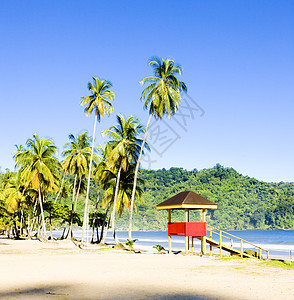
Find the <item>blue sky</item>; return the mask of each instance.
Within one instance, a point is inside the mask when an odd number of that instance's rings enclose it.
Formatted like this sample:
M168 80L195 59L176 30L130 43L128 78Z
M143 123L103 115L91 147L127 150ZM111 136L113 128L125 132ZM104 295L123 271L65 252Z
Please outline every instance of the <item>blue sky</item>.
M293 99L294 83L294 1L198 1L0 1L0 98L1 104L0 125L1 131L0 164L2 171L6 168L13 169L12 153L16 144L23 143L36 132L41 136L53 138L60 152L70 132L76 134L82 130L87 130L92 134L94 117L87 118L79 104L81 96L88 95L87 84L93 75L110 80L116 95L114 103L115 113L98 124L97 143L105 143L100 132L115 123L115 114L136 115L145 125L149 116L139 99L142 91L139 81L152 73L147 63L151 56L170 57L182 65L184 72L180 79L186 82L189 96L179 115L160 124L154 122L150 142L154 149L150 154L151 164L144 162L143 166L155 169L172 166L193 169L209 168L218 163L227 167L232 167L241 173L265 181L294 181ZM194 110L185 108L190 104ZM162 136L156 135L158 129Z

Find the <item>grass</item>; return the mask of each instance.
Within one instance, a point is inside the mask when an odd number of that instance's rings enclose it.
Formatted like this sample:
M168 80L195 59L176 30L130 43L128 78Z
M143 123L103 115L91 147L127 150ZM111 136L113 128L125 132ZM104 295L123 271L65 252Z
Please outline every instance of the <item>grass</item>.
M246 258L241 258L240 256L236 255L232 256L228 256L218 257L215 259L223 261L240 260L244 260Z
M272 267L281 269L294 270L294 263L290 264L289 262L278 261L276 260L271 260L269 261L265 261L260 263L259 265L263 267L265 266L268 267Z

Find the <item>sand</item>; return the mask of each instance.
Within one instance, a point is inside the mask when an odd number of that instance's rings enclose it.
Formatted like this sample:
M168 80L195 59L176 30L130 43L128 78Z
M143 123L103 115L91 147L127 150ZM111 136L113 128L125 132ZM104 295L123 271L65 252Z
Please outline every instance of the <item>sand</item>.
M0 299L7 299L134 299L268 299L294 299L294 270L290 270L265 266L255 259L242 259L223 260L207 257L146 253L136 254L120 250L99 250L92 248L85 250L79 249L70 241L50 241L46 243L26 240L19 241L0 239Z

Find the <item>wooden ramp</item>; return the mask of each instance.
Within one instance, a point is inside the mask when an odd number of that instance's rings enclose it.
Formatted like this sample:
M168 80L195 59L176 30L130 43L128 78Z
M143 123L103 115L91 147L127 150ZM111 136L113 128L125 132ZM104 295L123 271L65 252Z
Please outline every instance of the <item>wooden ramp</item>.
M258 246L245 240L233 235L229 233L218 229L209 225L207 227L207 233L208 233L206 237L204 237L205 241L210 245L210 255L212 255L212 247L217 247L220 251L220 256L222 256L222 250L229 252L232 255L238 255L245 258L257 258L262 259L262 251L266 252L267 260L269 257L269 251ZM256 257L244 252L244 245L252 250L256 253ZM234 247L233 243L237 240L241 245L238 247ZM198 239L202 241L203 237L196 237ZM227 243L224 242L226 239Z

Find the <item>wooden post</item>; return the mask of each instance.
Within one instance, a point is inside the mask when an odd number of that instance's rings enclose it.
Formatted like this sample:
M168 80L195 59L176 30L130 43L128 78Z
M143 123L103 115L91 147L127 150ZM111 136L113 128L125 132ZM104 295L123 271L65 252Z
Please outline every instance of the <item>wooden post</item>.
M212 246L210 243L210 256L212 256ZM210 231L210 239L212 239L212 231Z
M189 246L189 237L187 236L185 236L185 254L189 253L188 252ZM189 209L185 208L185 222L189 222Z
M171 236L168 236L169 251L169 254L171 254ZM168 223L171 223L171 209L168 209Z
M206 253L206 236L202 236L204 237L201 237L201 252L204 256ZM206 222L206 209L203 209L202 212L202 222Z
M243 258L243 240L240 240L240 250L241 258Z
M194 252L194 239L195 238L191 237L192 245L192 250L191 248L193 254Z
M220 253L220 257L222 257L222 233L220 230L219 235L219 243Z

